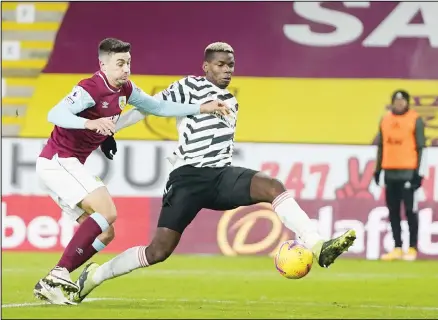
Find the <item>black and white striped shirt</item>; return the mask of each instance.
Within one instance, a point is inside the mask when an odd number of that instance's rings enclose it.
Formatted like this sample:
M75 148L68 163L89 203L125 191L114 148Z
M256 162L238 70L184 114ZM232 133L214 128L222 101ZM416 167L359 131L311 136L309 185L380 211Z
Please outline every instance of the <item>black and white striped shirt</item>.
M175 168L184 165L189 164L196 167L223 167L231 164L234 142L235 129L237 120L238 104L236 98L226 89L220 89L209 81L204 77L189 76L175 82L166 89L155 95L161 99L186 104L202 104L216 99L224 101L230 109L230 114L226 116L215 114L203 114L177 118L177 126L179 137L178 146L174 153L176 163Z

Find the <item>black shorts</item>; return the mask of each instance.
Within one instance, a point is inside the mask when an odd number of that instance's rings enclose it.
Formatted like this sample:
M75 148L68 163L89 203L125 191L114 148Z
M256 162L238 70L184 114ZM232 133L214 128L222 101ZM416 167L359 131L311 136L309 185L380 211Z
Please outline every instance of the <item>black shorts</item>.
M171 229L182 234L185 229L197 215L200 210L204 208L214 210L230 210L238 207L251 205L256 203L250 198L250 188L252 177L258 172L245 168L228 166L219 168L202 167L200 168L187 165L176 169L170 173L165 189L162 201L162 207L158 223L158 227L163 227Z

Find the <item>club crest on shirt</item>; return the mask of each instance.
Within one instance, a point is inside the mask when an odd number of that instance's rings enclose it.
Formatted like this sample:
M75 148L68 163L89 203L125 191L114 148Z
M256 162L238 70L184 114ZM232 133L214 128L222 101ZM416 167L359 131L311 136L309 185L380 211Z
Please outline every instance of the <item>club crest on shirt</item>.
M122 111L126 106L126 96L120 96L119 99L119 106Z

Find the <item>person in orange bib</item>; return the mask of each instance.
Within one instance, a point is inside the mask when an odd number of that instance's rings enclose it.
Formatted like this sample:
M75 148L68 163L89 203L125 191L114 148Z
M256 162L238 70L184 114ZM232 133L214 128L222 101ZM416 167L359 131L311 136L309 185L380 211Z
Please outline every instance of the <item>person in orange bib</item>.
M393 250L381 256L382 260L388 261L397 260L405 260L412 261L417 259L418 224L417 191L421 186L423 178L420 168L422 164L423 149L425 148L425 125L418 113L409 107L410 96L405 90L397 90L392 96L392 110L383 117L380 123L380 130L378 138L378 147L376 167L374 179L379 186L381 170L384 170L385 195L395 246ZM401 202L404 203L405 211L409 226L410 244L408 251L403 253L401 234Z

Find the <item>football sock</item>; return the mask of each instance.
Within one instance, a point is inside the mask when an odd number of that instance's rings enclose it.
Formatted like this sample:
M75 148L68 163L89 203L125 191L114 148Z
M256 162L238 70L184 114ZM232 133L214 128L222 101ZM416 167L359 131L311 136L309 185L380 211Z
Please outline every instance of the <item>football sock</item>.
M107 229L109 225L106 219L100 213L94 213L82 223L67 246L57 266L66 268L70 272L76 269L89 259L93 255L98 251L92 245L95 240L96 240L97 236Z
M136 246L128 249L111 260L105 263L98 267L93 275L92 279L94 283L99 284L106 280L120 276L129 273L134 270L140 268L149 266L146 256L146 246Z
M272 204L274 210L277 214L284 225L295 233L307 248L312 249L318 241L323 240L317 230L317 226L310 219L294 199L292 195L289 191L285 191L274 200Z
M107 246L103 243L97 238L96 238L92 244L84 249L83 252L83 261L84 261L81 265L90 259L93 255L102 250ZM79 265L70 271L69 269L70 272L72 272L81 266Z

